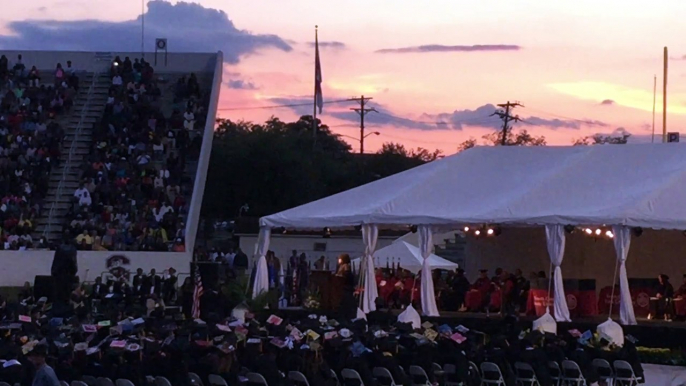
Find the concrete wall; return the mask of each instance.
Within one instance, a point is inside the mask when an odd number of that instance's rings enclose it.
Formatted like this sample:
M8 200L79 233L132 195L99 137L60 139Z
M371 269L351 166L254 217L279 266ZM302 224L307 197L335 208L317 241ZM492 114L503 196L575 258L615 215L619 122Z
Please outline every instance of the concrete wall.
M544 227L539 228L505 228L500 236L476 239L472 237L467 238L466 253L467 257L466 270L470 279L475 279L478 274L478 269L489 268L491 276L495 267L501 267L511 272L517 268L522 269L527 276L530 271L543 271L548 272L550 263L547 253ZM672 284L677 288L681 283L681 277L686 271L686 238L681 231L666 231L644 230L642 237L632 236L631 245L627 262L628 278L656 278L658 274L664 273L670 276ZM612 284L616 260L613 242L606 238L595 239L578 232L567 235L565 255L562 266L563 277L571 279L596 279L597 290Z
M110 257L117 255L127 256L131 263L123 267L134 272L138 267L148 272L153 268L160 272L173 266L180 273L189 273L190 254L186 253L162 252L108 252L80 251L77 256L78 264L78 274L81 280L92 280L108 270L107 262ZM0 286L22 286L26 281L33 282L36 275L50 275L50 271L54 254L53 251L35 250L37 251L0 251Z
M335 268L338 256L342 253L347 253L353 258L361 256L364 250L364 248L361 237L341 237L333 236L330 238L324 238L319 235L306 236L294 235L284 235L272 233L270 243L269 250L273 250L283 263L291 256L291 250L297 250L298 254L305 252L309 260L313 262L321 256L326 256L332 270ZM257 235L239 235L240 239L239 244L240 248L250 257L254 254L257 241ZM396 238L379 237L377 244L377 249L385 247L391 244ZM314 247L315 243L326 243L326 252L314 251ZM381 262L384 266L386 262Z
M142 57L140 52L99 52L59 51L8 51L2 50L0 54L4 54L9 60L12 67L15 62L18 54L22 55L24 64L29 68L34 65L40 70L45 71L55 69L57 63L61 63L65 68L67 60L71 60L73 65L76 69L91 72L99 70L109 69L110 63L96 60L97 56L106 56L111 54L112 58L119 55L122 60L128 55L132 60ZM145 53L145 60L152 63L157 73L182 72L186 73L193 72L215 72L218 53L168 53L166 66L163 53L157 53L157 64L154 63L155 53Z
M191 202L186 227L186 251L193 251L196 242L196 238L199 222L208 169L212 147L216 116L222 82L223 70L223 55L221 51L215 55L214 74L206 124L204 130L200 156L199 157Z

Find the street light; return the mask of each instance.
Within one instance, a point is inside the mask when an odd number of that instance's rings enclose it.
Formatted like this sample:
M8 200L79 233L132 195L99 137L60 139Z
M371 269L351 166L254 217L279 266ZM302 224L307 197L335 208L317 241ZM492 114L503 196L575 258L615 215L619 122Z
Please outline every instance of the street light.
M360 143L361 154L363 147L364 143L364 139L372 135L380 135L381 133L377 131L373 131L375 132L370 132L360 138L358 138L351 136L342 134L338 134L338 136L352 139Z

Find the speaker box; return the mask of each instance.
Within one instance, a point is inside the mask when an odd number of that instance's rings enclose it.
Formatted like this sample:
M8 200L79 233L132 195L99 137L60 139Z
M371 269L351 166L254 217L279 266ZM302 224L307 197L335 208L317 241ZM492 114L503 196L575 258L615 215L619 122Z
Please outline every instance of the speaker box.
M40 299L42 297L46 297L50 300L52 300L52 294L54 290L53 280L52 276L35 276L34 287L34 296L36 300Z

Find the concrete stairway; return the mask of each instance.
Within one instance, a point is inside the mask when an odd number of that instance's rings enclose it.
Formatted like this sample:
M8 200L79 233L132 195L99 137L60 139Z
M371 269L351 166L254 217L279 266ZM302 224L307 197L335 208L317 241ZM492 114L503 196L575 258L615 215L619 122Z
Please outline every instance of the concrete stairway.
M73 193L79 186L82 164L88 157L92 143L92 134L94 126L98 123L103 115L111 81L107 73L94 74L88 73L80 81L80 89L75 99L73 108L69 116L61 117L58 121L65 130L65 137L62 144L62 154L60 166L53 169L50 175L49 186L41 216L36 223L36 228L33 235L34 239L45 236L50 240L56 240L60 238L65 216L69 210Z

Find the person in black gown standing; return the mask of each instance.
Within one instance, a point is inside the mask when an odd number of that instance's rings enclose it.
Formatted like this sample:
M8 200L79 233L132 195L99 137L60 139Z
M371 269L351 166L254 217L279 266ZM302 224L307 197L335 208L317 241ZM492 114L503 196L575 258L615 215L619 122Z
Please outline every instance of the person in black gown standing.
M60 310L68 306L69 299L78 269L77 262L77 250L74 244L71 234L67 231L65 231L62 244L56 250L51 268L51 272L54 288L53 297L54 295L55 310Z
M354 278L351 268L351 262L348 254L341 254L339 257L339 266L335 276L342 278L342 295L339 313L346 318L355 318L357 309L354 294L355 287Z

